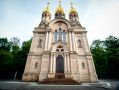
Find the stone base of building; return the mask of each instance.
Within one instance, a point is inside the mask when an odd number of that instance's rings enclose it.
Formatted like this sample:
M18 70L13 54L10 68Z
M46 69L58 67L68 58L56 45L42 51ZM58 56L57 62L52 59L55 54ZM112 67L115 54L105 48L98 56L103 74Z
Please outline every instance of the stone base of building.
M49 73L48 76L48 78L55 78L55 74L53 73Z
M61 80L69 79L77 82L81 82L85 83L86 82L97 82L98 80L96 75L94 74L89 75L85 75L81 74L83 75L76 74L72 74L66 73L67 74L55 73L48 73L48 75L46 74L40 74L40 76L37 74L29 73L25 73L24 75L23 73L22 81L33 82L37 82L35 81L40 82L41 82L48 79L49 81L49 79L59 81L56 79L63 79Z
M81 83L69 78L64 78L60 79L56 78L48 78L38 83L43 84L54 84L67 85L80 85Z
M35 82L40 80L37 78L39 78L38 74L28 73L24 73L22 77L22 81L31 82Z

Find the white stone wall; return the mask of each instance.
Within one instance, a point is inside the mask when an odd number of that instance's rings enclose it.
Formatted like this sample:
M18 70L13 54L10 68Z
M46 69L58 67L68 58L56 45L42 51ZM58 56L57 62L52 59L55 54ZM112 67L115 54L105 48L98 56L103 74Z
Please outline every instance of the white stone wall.
M48 73L50 68L49 67L49 58L50 58L48 54L44 54L42 58L41 69L39 76L39 81L43 81L41 80L48 78Z
M41 81L44 79L51 78L55 78L56 70L56 58L58 54L57 52L56 54L56 49L58 46L62 46L64 50L64 51L62 54L62 55L64 59L64 70L65 78L71 78L77 81L82 82L93 82L97 81L97 77L94 65L93 58L92 58L88 43L85 29L80 27L71 27L69 22L63 19L56 19L58 20L53 20L48 27L40 29L40 27L37 27L39 28L35 30L31 46L30 51L28 55L26 65L23 76L23 81ZM56 43L54 43L54 33L57 28L58 30L59 24L61 28L66 31L66 42L65 44L60 41L59 41ZM40 38L42 41L42 47L38 47ZM81 47L78 47L79 42L77 41L80 40L81 42ZM35 66L37 62L38 64L37 69ZM41 32L42 30L42 34Z

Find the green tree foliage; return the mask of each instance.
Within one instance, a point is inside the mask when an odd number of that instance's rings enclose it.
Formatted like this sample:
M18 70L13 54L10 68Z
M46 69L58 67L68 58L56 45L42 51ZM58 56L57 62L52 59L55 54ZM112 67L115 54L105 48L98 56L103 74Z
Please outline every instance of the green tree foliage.
M14 61L13 61L13 56L12 53L10 51L11 50L11 43L8 40L7 38L0 38L0 71L1 73L0 73L1 78L4 78L5 77L5 78L8 78L11 77L11 74L9 74L10 73L10 71L13 71L13 67L14 67ZM9 76L6 75L6 74L9 74ZM6 76L5 76L6 75Z
M99 78L104 78L106 73L106 67L107 69L106 65L107 67L106 63L107 64L106 56L106 52L104 48L104 42L100 40L97 40L93 41L93 42L91 46L91 49L93 56L96 69L97 73Z
M18 52L15 56L16 66L16 70L18 73L18 78L21 78L23 73L26 61L28 53L29 53L29 51L31 43L31 39L27 41L24 41L22 44L21 50L19 51Z
M99 78L119 78L119 70L118 65L119 67L119 38L113 37L114 36L109 36L109 37L104 40L105 41L97 40L93 41L92 45L91 46L91 51L93 55L95 65L97 73Z
M13 55L17 54L20 49L20 45L19 47L20 43L20 42L19 38L15 37L13 37L10 39L11 47L11 48Z
M112 78L119 78L119 66L118 68L119 64L119 38L117 38L112 36L108 36L110 37L106 38L105 43L106 50L107 52L108 66L108 75Z
M0 50L3 50L10 51L11 47L11 43L9 42L7 38L0 38Z
M17 73L17 78L20 79L21 79L21 77L23 73L24 68L27 56L27 54L28 54L31 43L31 39L27 41L24 41L21 47L20 46L20 40L16 37L12 37L10 41L6 38L0 38L0 72L3 72L1 73L0 74L0 79L13 79L14 77L15 72L17 71L18 75Z

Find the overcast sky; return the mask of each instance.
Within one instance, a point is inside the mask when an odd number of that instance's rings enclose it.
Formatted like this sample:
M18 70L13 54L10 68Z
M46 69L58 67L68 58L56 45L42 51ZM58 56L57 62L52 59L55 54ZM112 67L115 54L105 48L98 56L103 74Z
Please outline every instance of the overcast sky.
M37 27L39 24L41 20L41 16L43 9L47 6L47 2L50 2L50 7L52 16L52 20L54 18L54 14L57 6L58 6L58 0L0 0L0 37L8 37L9 40L12 37L16 37L20 38L21 42L25 40L29 40L33 35L32 30L33 32L34 27ZM70 6L70 1L74 2L73 3L73 6L76 8L79 15L79 20L83 27L85 27L88 32L87 35L89 43L90 45L94 39L105 39L107 36L112 35L118 37L119 37L119 0L62 0L62 5L64 9L65 13L67 17L66 18L68 19L69 10Z

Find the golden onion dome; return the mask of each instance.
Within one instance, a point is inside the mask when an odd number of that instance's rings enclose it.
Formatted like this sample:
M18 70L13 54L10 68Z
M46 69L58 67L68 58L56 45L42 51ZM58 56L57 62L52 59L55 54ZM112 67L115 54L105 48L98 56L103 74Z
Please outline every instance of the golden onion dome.
M50 4L49 2L47 5L47 7L42 11L45 12L50 13L49 3Z
M61 5L61 0L59 0L59 4L56 10L56 13L60 13L64 14L64 10Z
M71 14L72 13L76 14L77 12L75 8L73 7L73 3L71 3L71 8L69 13Z
M70 13L77 13L76 9L72 7L70 10Z
M64 13L64 9L60 6L62 5L59 5L56 10L56 13L61 12L59 13Z

